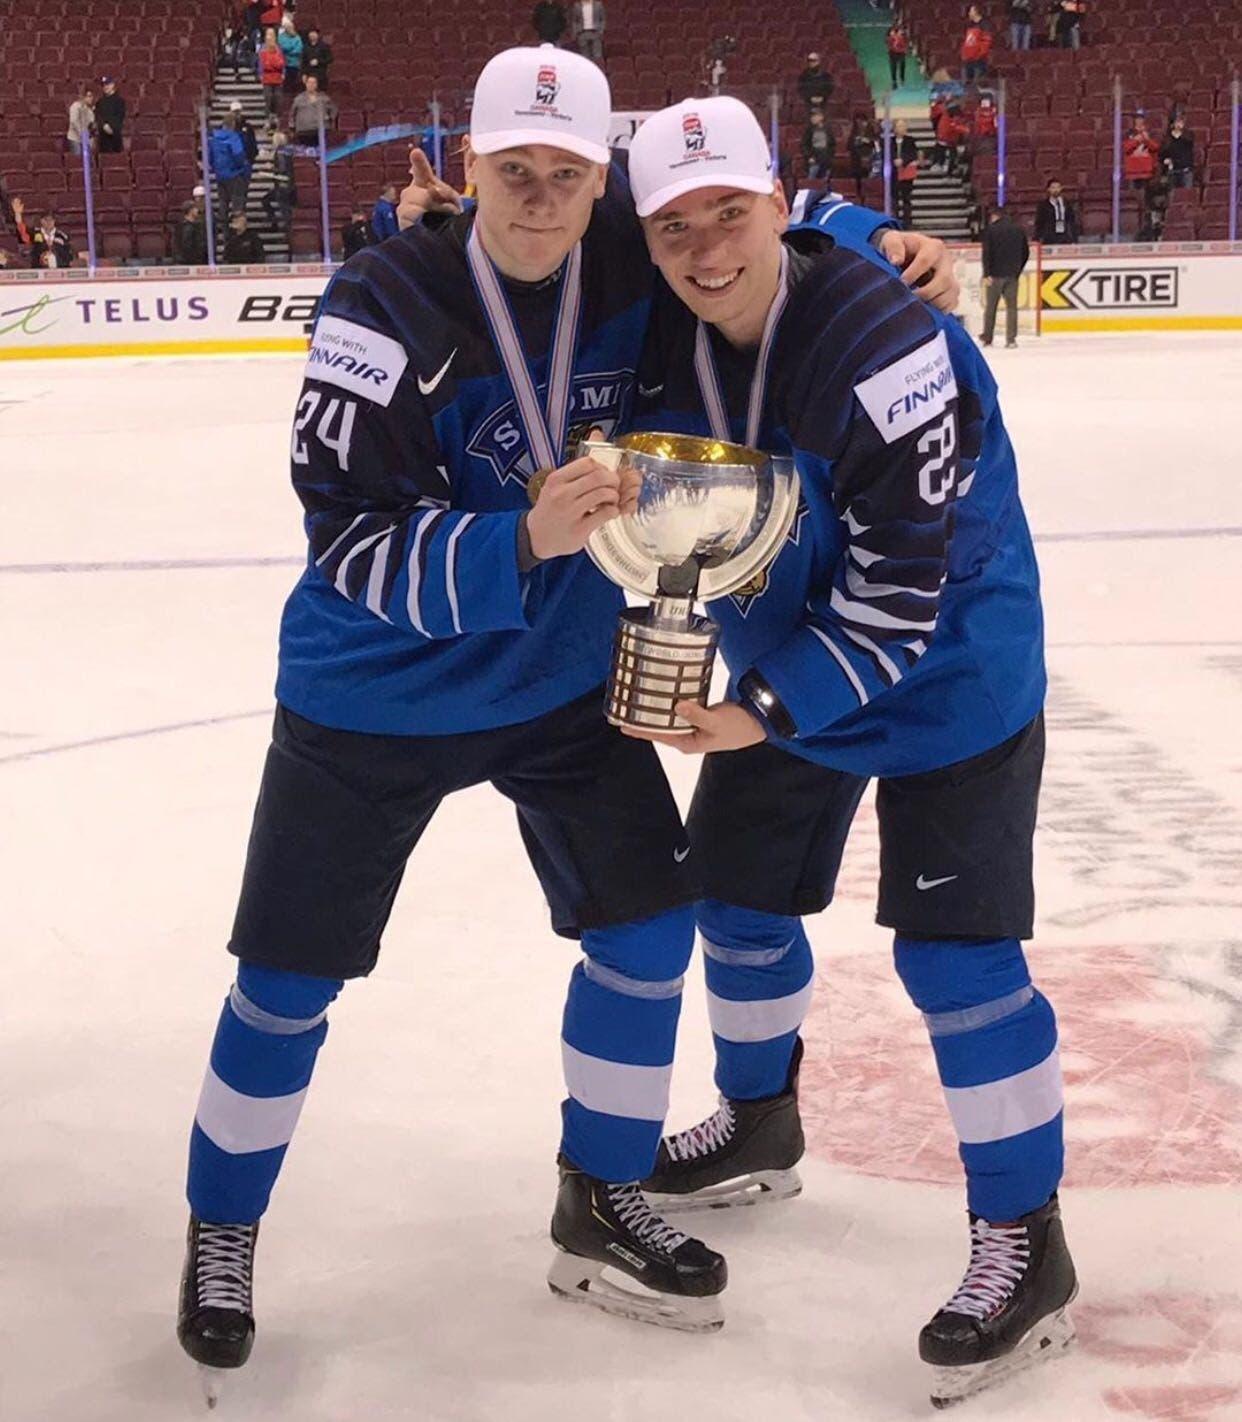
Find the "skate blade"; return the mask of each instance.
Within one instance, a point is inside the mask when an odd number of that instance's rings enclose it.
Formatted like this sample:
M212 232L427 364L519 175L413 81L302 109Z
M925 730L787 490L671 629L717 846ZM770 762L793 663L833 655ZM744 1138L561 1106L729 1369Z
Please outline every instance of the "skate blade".
M796 1197L802 1193L802 1183L796 1169L757 1172L691 1193L678 1195L644 1192L651 1206L662 1216L676 1214L775 1203Z
M606 1276L604 1264L558 1250L547 1276L548 1287L558 1297L568 1302L581 1303L616 1316L675 1330L699 1333L720 1330L725 1320L718 1295L701 1298L659 1294L634 1283L623 1286Z
M200 1384L206 1405L209 1410L215 1410L224 1391L226 1374L226 1370L198 1364L197 1368Z
M1038 1364L1058 1357L1073 1345L1077 1334L1066 1307L1038 1322L1019 1343L1009 1355L989 1362L961 1367L936 1367L930 1400L934 1407L942 1409L1003 1384L1015 1376Z

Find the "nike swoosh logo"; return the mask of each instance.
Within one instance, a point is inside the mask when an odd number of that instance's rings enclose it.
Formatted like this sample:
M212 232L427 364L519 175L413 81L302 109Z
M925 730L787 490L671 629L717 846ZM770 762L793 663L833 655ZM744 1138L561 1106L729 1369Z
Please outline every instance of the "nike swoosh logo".
M417 382L420 393L424 396L430 395L438 386L448 371L457 352L456 347L439 371L427 382L421 376L417 376Z
M925 891L956 880L960 876L954 875L928 880L921 873L916 880L916 888L921 891Z
M687 857L690 851L689 846L681 850L674 850L673 855L675 862L682 863Z
M664 388L664 382L649 388L639 385L639 392L642 397L653 397L661 393Z

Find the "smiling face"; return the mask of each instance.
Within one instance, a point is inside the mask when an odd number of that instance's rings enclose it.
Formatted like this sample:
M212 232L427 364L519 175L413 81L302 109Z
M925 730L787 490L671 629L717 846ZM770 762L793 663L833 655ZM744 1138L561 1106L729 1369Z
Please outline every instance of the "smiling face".
M543 145L534 145L478 155L468 145L465 151L466 179L474 186L477 198L477 221L483 246L501 272L522 281L540 281L555 272L588 227L595 201L604 194L608 169L572 153Z
M789 215L783 191L778 184L770 196L720 187L698 189L674 199L643 222L650 252L672 290L700 319L718 325L734 344L745 345L757 342L779 281L781 240Z

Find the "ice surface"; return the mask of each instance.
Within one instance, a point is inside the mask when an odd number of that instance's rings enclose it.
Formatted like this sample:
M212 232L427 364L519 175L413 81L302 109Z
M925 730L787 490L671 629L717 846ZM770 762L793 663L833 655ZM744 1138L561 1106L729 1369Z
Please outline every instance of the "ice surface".
M6 670L0 725L0 867L5 983L0 1012L0 1415L7 1422L164 1422L207 1415L172 1330L182 1246L184 1145L214 1022L233 970L224 952L271 707L275 627L303 547L285 466L297 361L0 366L0 657ZM574 950L551 935L506 802L482 789L447 804L411 863L377 974L345 991L258 1250L258 1345L214 1415L227 1420L521 1422L578 1416L629 1422L788 1422L929 1417L916 1329L957 1283L967 1253L958 1166L924 1033L891 972L886 935L871 924L877 853L870 807L860 813L836 905L810 925L821 981L807 1030L806 1111L812 1147L800 1201L704 1219L701 1233L730 1256L726 1329L700 1339L568 1310L543 1285L560 1093L557 1023ZM1063 1208L1082 1279L1077 1353L961 1410L967 1419L1205 1422L1242 1418L1242 997L1242 619L1242 468L1237 433L1242 341L1192 336L1051 338L994 356L1045 571L1053 684L1040 854L1040 931L1030 957L1062 1018L1069 1105L1069 1170ZM686 998L672 1122L685 1125L711 1107L710 1046L697 967ZM684 796L694 764L674 755L669 768Z

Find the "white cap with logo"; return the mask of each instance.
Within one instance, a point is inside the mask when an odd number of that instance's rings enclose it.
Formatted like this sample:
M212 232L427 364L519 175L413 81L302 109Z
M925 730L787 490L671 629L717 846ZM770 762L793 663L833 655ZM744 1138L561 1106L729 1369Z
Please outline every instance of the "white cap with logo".
M488 154L520 146L545 145L565 150L592 162L606 164L610 159L608 137L611 114L611 97L608 82L602 71L586 57L547 44L539 47L517 47L499 53L486 64L475 85L470 130L470 145L476 153Z
M775 189L768 144L760 125L749 108L736 98L721 96L686 101L655 113L640 126L630 143L628 172L638 216L647 217L686 192L705 187L722 187L769 194Z

